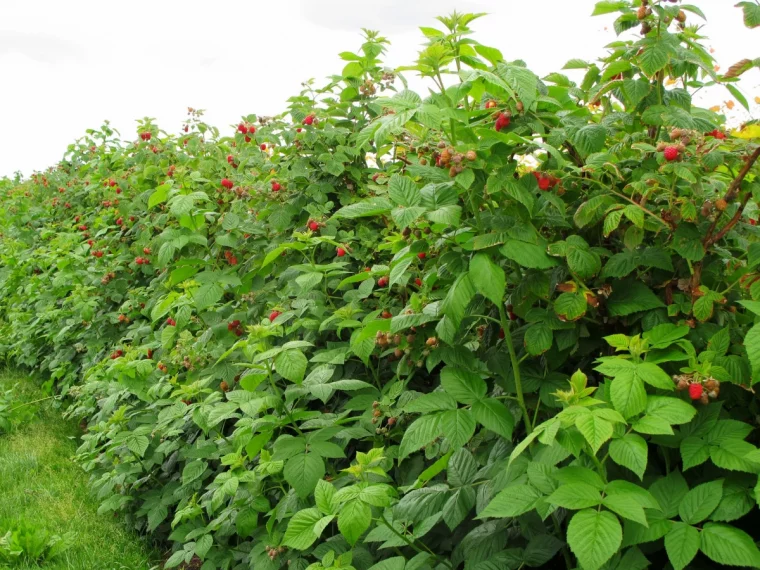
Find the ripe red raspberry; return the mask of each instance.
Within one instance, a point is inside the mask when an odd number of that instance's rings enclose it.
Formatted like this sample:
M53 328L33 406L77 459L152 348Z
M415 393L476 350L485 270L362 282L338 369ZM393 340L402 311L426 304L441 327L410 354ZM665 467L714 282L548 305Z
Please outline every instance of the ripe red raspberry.
M249 125L248 128L248 132L249 134L253 134L256 132L256 128L252 125Z
M342 257L345 256L346 252L346 250L345 249L341 247L337 247L336 252L336 253L338 257Z
M252 139L251 138L250 136L246 135L244 138L244 139L246 143L250 143Z
M378 279L377 284L380 287L385 287L388 283L388 278L384 276Z
M673 161L677 159L679 154L678 148L674 146L669 146L664 149L663 154L664 158L668 161Z
M268 146L264 143L263 142L260 146L260 148L262 151L266 151L267 147Z
M94 241L92 240L87 240L87 244L91 247L94 245Z
M497 132L509 126L511 120L509 115L505 113L500 113L497 118L495 124L495 129Z
M231 155L227 155L226 160L227 158L227 162L231 164L234 160L234 159L233 155L229 154Z
M224 177L221 181L221 186L229 190L233 188L234 184L232 181Z
M240 123L237 128L238 131L243 134L245 134L249 131L248 130L244 123Z
M702 397L703 391L703 387L701 383L693 383L689 385L689 395L692 400L698 400Z
M309 229L313 231L318 231L319 227L319 226L318 222L311 220L308 224Z
M279 311L275 310L270 313L269 318L270 321L274 321L277 317L281 315L281 312Z
M419 287L423 286L422 285L422 280L420 278L416 278L415 280L415 284Z
M77 228L81 231L85 231L87 230L87 226L85 225L81 225Z
M116 225L121 226L123 225L123 218L119 217L116 221Z
M417 256L420 260L424 260L426 258L426 254L425 252L421 252L417 254Z
M138 265L142 265L143 263L143 258L141 257L136 257L135 259L135 263Z
M99 250L97 251L92 252L92 255L96 257L97 258L102 258L104 252Z
M281 189L281 185L276 181L272 181L271 184L272 190L273 192L277 192Z
M751 219L748 220L750 225L755 226L757 224L757 220L749 218Z
M297 134L298 133L301 133L302 131L302 127L301 129L300 127L296 129Z
M167 317L166 324L169 326L176 326L176 321L170 317L168 319Z
M542 175L538 177L538 184L539 188L543 191L547 191L551 186L551 178Z
M314 121L315 118L314 115L310 114L304 118L303 123L305 125L312 125Z

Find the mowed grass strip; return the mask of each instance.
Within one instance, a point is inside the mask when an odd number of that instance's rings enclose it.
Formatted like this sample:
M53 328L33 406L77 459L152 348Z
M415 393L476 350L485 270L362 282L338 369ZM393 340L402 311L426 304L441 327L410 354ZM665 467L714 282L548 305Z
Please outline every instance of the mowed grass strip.
M31 420L23 424L10 434L0 434L0 536L18 522L44 529L52 534L63 535L69 532L73 533L73 544L67 551L54 558L37 563L26 560L14 562L11 568L27 569L38 568L49 570L146 570L157 567L159 557L144 540L111 516L97 514L98 502L88 491L88 475L71 459L77 447L79 430L75 424L63 419L60 410L55 409L50 401L33 404L35 413ZM45 397L34 381L17 373L0 370L0 392L14 387L14 397L19 403L30 402Z

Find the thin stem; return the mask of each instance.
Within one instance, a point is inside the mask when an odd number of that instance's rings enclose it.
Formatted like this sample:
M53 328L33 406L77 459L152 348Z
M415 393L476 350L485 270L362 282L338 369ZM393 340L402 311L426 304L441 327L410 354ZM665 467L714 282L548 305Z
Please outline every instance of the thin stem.
M62 396L56 395L52 395L54 396L50 396L21 404L15 407L9 409L7 413L10 413L15 411L26 406L41 402L52 399L60 398Z
M451 562L439 557L423 543L420 542L424 550L417 546L414 542L404 535L400 533L390 524L385 520L383 513L378 520L380 521L399 538L400 538L420 554L426 552L430 554L440 563L445 563L448 567L453 569Z
M519 362L514 348L514 344L511 337L510 323L506 315L503 304L499 302L499 310L502 327L504 331L504 338L509 352L515 384L517 399L522 412L527 434L532 433L532 425L528 411L525 403L521 380L521 376L519 368Z

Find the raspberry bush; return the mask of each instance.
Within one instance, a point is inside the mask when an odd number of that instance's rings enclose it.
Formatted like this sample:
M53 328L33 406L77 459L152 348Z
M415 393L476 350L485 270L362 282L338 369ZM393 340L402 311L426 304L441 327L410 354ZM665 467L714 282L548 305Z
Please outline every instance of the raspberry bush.
M474 14L454 14L423 30L427 42L414 64L391 71L381 64L387 41L369 30L359 51L341 53L346 66L322 88L308 83L282 116L248 116L224 133L204 123L201 112L191 108L179 135L168 134L146 117L135 141L123 141L107 123L70 146L61 164L30 179L0 182L0 351L9 362L43 371L88 426L78 455L106 512L124 512L137 529L156 533L173 545L167 567L393 570L527 568L606 569L760 567L755 541L760 496L756 385L760 372L760 235L755 224L760 193L756 123L728 133L720 113L693 105L692 94L706 86L726 90L747 107L736 83L759 62L745 59L721 76L702 42L700 8L661 0L599 1L594 14L616 13L617 38L597 62L568 61L574 79L558 71L543 78L470 37ZM432 90L424 97L405 88L404 72L428 78ZM751 28L760 22L754 2L742 2L735 15Z

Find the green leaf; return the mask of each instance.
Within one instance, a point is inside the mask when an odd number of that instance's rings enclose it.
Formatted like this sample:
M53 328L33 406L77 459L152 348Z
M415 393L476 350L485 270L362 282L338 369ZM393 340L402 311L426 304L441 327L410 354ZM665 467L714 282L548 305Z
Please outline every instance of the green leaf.
M477 518L506 517L516 517L533 509L542 495L532 486L516 484L518 485L510 485L498 493L480 514Z
M629 433L619 439L615 439L610 443L609 450L610 457L618 464L628 468L636 474L642 481L647 464L648 447L646 441L641 437L633 433Z
M612 380L610 388L610 397L615 408L626 418L636 415L642 412L646 408L647 397L643 382L632 370L618 375Z
M478 277L473 281L476 291L498 306L501 303L505 292L506 284L506 279L504 270L495 264L486 253L478 253L471 259L469 269L470 274Z
M551 348L553 340L553 334L551 329L544 323L537 323L528 327L524 336L524 344L529 354L537 356L547 351Z
M626 316L633 313L643 311L664 307L664 303L641 281L630 281L616 282L613 286L613 291L607 302L607 306L610 316Z
M500 435L508 440L511 440L515 422L514 417L508 409L500 402L494 399L479 399L474 402L472 406L472 413L475 420L489 430Z
M202 476L208 466L207 462L200 460L194 460L194 461L187 463L183 469L182 474L182 484L187 485Z
M670 59L670 49L661 42L646 45L639 56L639 64L643 73L651 78L656 72L667 66Z
M222 297L224 293L222 286L217 283L207 283L198 288L193 291L193 300L198 311L202 311L216 304Z
M581 293L576 293L564 292L554 302L554 310L560 319L564 321L576 321L585 315L587 308L587 302L585 296Z
M458 409L441 413L440 426L441 433L448 439L451 450L458 449L468 442L474 434L476 425L470 410L466 409Z
M291 548L298 550L304 550L310 547L316 541L318 537L315 531L315 524L323 517L316 508L308 508L297 512L290 520L283 539L283 544Z
M577 131L573 137L573 142L575 146L582 154L587 156L590 154L601 151L605 147L607 135L607 130L604 126L596 124L584 126Z
M403 406L404 413L426 413L444 410L452 410L457 408L456 400L451 396L444 392L433 392L416 398Z
M760 323L753 326L747 333L744 339L744 344L752 370L752 382L753 386L756 382L760 382Z
M338 528L340 532L352 547L369 527L372 519L371 507L359 500L353 500L344 504L338 516Z
M694 525L706 519L716 509L722 498L722 494L723 480L715 480L697 486L689 491L682 500L679 506L679 516L686 523Z
M300 385L303 380L308 363L306 356L300 350L294 349L281 351L274 359L275 368L278 373L285 378Z
M619 520L609 512L586 509L576 513L569 522L567 532L567 540L568 544L580 563L584 570L597 570L616 553L622 543L622 530Z
M557 260L549 256L544 248L539 245L513 239L508 239L499 251L506 257L514 261L523 267L535 269L547 269L555 266L558 264Z
M666 476L655 481L651 486L649 490L661 507L663 514L668 518L674 518L678 512L680 503L688 491L688 485L679 471L673 471Z
M387 214L392 208L392 204L387 199L379 197L374 197L342 207L332 216L335 218L342 218L353 219L365 217L372 217Z
M743 1L736 4L737 7L741 7L743 11L744 25L749 28L754 28L760 26L760 5L747 1Z
M464 369L452 366L446 366L441 372L440 376L441 384L444 389L445 393L451 396L461 403L466 404L472 404L476 401L484 398L487 390L487 386L484 380L477 374Z
M661 418L671 425L678 425L690 422L696 414L696 408L688 403L675 397L663 396L649 396L647 401L646 414L652 416ZM672 386L673 382L668 378L668 382ZM656 388L662 386L655 384Z
M602 503L602 497L600 491L593 486L585 483L574 483L562 485L545 499L550 503L564 508L576 510L596 506Z
M604 0L602 1L596 2L592 16L596 16L621 11L629 8L629 3L625 1L615 0Z
M613 431L612 423L593 414L589 413L578 417L575 422L576 426L591 447L594 454L596 454L601 446L612 437Z
M477 475L478 466L472 454L467 449L459 449L450 457L447 467L447 478L450 485L454 487L460 487L474 482Z
M691 562L698 552L700 544L700 538L699 531L694 527L682 522L674 521L671 529L665 537L665 548L669 559L675 570L682 570Z
M405 431L400 445L399 458L402 459L406 457L410 454L426 446L441 435L441 431L440 422L441 414L425 415L415 420Z
M455 281L441 305L441 312L450 319L454 328L458 328L462 320L465 315L465 311L470 302L475 295L475 289L468 273L463 273Z
M729 525L718 523L706 523L702 529L700 550L709 558L715 562L721 564L760 568L760 553L752 538L743 531Z
M289 459L285 464L283 473L286 480L296 491L299 497L304 498L308 496L315 490L317 483L325 474L325 468L324 463L321 457L313 453L299 454Z
M393 174L390 179L388 186L388 192L389 196L394 203L404 207L411 207L420 205L422 201L422 195L414 182L408 177L397 174Z
M157 205L162 203L167 200L169 191L172 185L167 184L163 184L158 186L148 199L148 209L150 209Z
M680 444L680 451L682 459L684 471L693 467L700 465L709 459L709 445L701 439L696 437L685 437Z
M633 521L644 526L649 526L644 509L634 495L622 494L611 495L606 496L603 501L604 506L623 518Z
M657 388L670 391L674 390L674 384L672 380L664 370L657 365L649 362L645 362L643 363L639 363L636 367L636 375L645 382Z
M334 486L330 483L322 479L320 479L317 483L315 490L315 503L320 512L326 515L330 514L334 514L335 504L334 502L335 490Z

